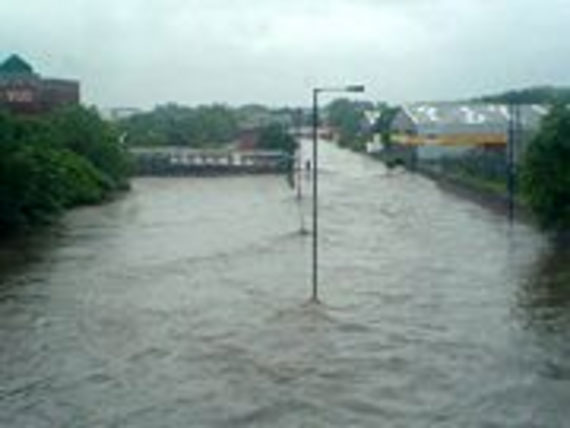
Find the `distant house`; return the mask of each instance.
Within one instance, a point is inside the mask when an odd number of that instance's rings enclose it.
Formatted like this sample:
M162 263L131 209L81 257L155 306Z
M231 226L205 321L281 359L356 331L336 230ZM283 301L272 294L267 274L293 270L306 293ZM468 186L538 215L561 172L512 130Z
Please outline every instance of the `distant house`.
M417 146L417 153L419 158L434 158L445 156L461 155L466 151L475 147L485 150L504 150L507 144L510 115L509 109L507 105L477 103L461 103L441 102L439 103L417 103L402 106L392 120L389 126L393 142L405 145ZM537 131L542 117L547 113L548 109L541 105L520 105L521 126L527 136Z
M29 64L17 55L12 55L0 65L0 107L8 110L14 113L25 114L43 113L68 104L78 104L80 100L79 82L71 80L44 78L37 74Z
M362 119L360 125L361 132L365 134L369 134L374 132L375 126L381 116L381 111L379 110L371 109L363 111Z

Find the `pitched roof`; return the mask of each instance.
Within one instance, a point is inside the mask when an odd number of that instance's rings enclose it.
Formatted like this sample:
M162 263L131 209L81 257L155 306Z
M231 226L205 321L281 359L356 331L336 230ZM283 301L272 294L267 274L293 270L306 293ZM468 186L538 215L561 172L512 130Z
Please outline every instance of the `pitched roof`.
M506 133L510 116L508 105L502 105L479 103L472 103L442 102L440 103L420 103L405 105L403 109L417 127L419 133L432 133L436 134L457 133ZM538 128L542 117L549 110L543 105L520 105L522 123L525 128L534 129Z
M13 54L4 61L0 66L0 73L7 74L33 74L33 70L32 66L16 54Z

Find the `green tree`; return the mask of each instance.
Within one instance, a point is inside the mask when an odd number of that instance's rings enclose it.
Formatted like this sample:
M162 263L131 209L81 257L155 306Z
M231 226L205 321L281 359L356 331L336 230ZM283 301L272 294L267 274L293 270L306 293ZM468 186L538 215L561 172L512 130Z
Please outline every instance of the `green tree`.
M197 148L204 147L217 147L236 139L238 129L236 114L233 110L223 105L218 104L193 108L172 104L167 104L162 106L158 106L151 112L138 114L123 120L119 123L120 131L127 134L127 141L130 146L155 146L160 145L185 146Z
M257 145L258 148L268 150L279 150L284 152L291 156L292 156L297 147L297 142L287 131L285 127L279 124L273 123L261 129Z
M527 104L537 104L570 103L570 87L537 86L518 90L513 90L494 95L489 95L474 99L474 100L490 103L504 103Z
M60 110L47 119L54 128L54 134L57 144L85 158L102 173L110 187L124 187L130 171L130 165L125 149L118 144L119 138L119 132L104 121L100 117L95 109L75 106Z
M45 116L23 117L0 113L0 234L15 230L22 227L51 221L65 209L82 204L101 202L112 190L126 185L129 167L127 155L120 146L114 130L98 116L95 110L73 107Z
M327 117L329 125L336 129L339 134L339 145L356 150L362 150L364 149L367 136L366 131L363 126L365 119L365 110L374 109L374 104L369 102L355 101L344 98L340 98L331 102L326 109Z
M357 105L348 99L344 98L337 99L330 103L327 109L328 123L339 131L340 135L341 144L345 143L357 137L358 133L359 133L361 121L363 117L362 112L358 109Z
M272 123L262 128L257 141L257 148L261 149L282 151L287 155L283 157L282 163L287 173L287 178L289 185L293 187L294 159L294 153L298 146L298 144L294 137L287 132L287 128L283 125L278 123Z
M399 107L391 107L384 103L381 107L382 112L380 116L375 125L375 131L380 133L385 150L389 150L392 148L391 131L391 126L392 122L400 110Z
M532 141L527 150L522 169L522 183L525 197L540 223L544 228L559 230L570 229L570 110L564 105L555 105L543 120L540 131Z

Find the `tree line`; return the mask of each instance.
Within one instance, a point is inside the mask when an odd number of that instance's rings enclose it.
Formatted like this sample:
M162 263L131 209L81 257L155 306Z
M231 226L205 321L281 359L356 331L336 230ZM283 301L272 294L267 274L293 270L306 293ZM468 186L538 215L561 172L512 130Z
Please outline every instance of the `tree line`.
M241 130L248 129L258 129L265 136L275 132L277 127L283 129L312 126L312 110L292 107L272 108L255 104L238 107L231 107L219 104L191 107L174 104L167 104L156 107L151 111L134 115L119 122L119 127L126 136L126 143L133 146L182 146L196 148L208 147L213 148L223 146L236 140ZM370 134L365 125L365 111L375 109L374 103L341 98L332 101L323 110L323 121L335 129L338 135L341 146L359 150L364 148L365 143Z
M134 115L119 122L119 127L126 136L126 141L129 145L138 146L187 146L196 148L218 146L225 144L235 139L238 129L237 117L231 109L222 105L201 106L194 108L174 104L160 105L151 111Z
M506 91L502 93L475 98L474 101L478 101L487 103L514 104L570 104L570 88L549 86L538 86L523 89Z
M127 188L130 168L129 158L119 142L119 131L100 118L95 109L73 106L43 116L16 116L6 112L0 112L0 234L52 221L66 209L76 206L101 202L116 190Z
M278 125L282 128L292 127L297 118L295 109L272 109L259 105L250 105L234 108L224 105L218 104L189 107L171 103L155 107L152 111L137 114L122 120L118 123L119 129L125 134L127 144L134 146L182 146L196 148L212 148L221 147L235 141L238 137L241 130L254 128L261 129Z

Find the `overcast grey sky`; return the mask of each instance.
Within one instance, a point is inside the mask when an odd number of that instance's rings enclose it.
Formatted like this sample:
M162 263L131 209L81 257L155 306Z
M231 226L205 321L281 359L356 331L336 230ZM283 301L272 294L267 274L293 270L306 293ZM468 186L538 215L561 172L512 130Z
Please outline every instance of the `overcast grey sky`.
M30 61L40 74L81 79L84 101L102 106L148 106L169 101L191 104L218 102L237 104L256 102L272 104L309 104L310 89L315 85L346 83L365 83L368 98L393 102L460 98L510 88L539 84L570 85L570 0L183 0L1 0L0 5L0 54L18 53Z

